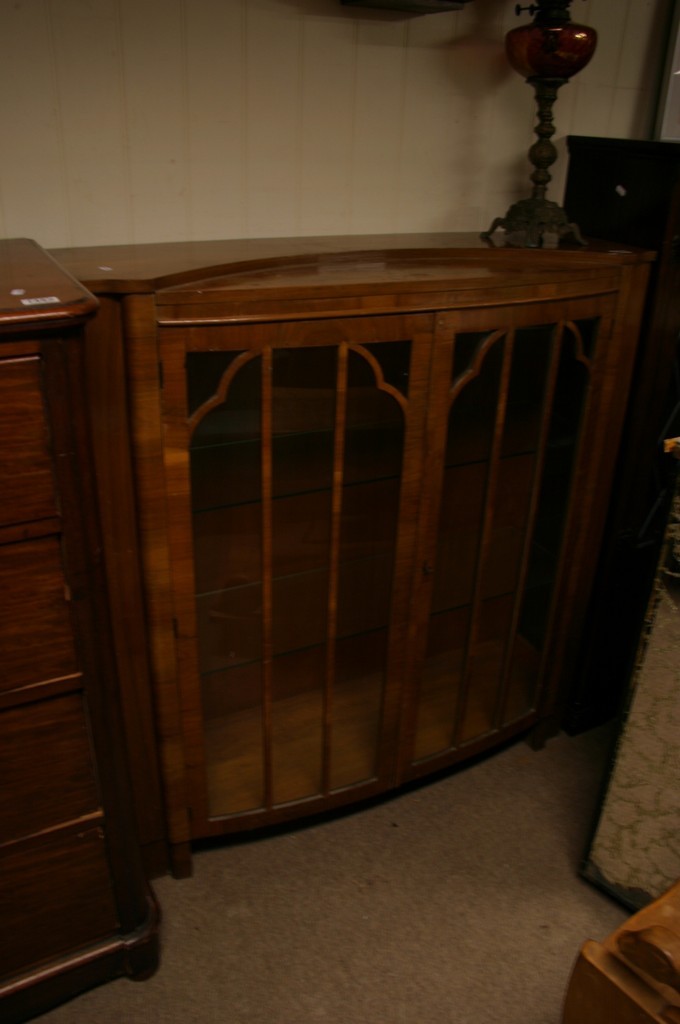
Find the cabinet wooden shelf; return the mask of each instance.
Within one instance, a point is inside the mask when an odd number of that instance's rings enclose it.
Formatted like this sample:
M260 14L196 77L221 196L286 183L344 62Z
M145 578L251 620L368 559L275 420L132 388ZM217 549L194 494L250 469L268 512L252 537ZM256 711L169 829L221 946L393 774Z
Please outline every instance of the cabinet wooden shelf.
M493 249L468 236L432 236L282 240L60 251L59 258L99 295L105 314L88 328L93 344L106 335L124 350L146 614L169 829L177 872L185 869L193 839L271 824L368 797L458 762L530 729L543 735L560 725L598 545L633 361L651 254L605 245L552 252Z

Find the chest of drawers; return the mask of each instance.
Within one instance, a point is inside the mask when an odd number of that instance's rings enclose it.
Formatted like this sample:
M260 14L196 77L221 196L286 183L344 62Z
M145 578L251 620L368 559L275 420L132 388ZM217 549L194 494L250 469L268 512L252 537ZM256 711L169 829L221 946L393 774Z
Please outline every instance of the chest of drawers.
M142 873L137 841L131 826L125 750L119 718L116 668L111 652L96 504L93 497L88 418L84 398L82 325L97 307L96 299L66 274L33 242L18 240L0 242L0 779L0 1013L5 1022L23 1020L90 985L122 973L145 975L156 965L155 910Z

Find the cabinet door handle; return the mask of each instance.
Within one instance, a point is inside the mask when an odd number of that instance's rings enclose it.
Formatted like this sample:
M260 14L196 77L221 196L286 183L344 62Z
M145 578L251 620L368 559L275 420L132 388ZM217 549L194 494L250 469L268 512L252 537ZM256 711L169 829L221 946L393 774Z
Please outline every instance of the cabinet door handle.
M422 569L424 576L429 576L433 575L435 570L434 567L430 561L424 561Z

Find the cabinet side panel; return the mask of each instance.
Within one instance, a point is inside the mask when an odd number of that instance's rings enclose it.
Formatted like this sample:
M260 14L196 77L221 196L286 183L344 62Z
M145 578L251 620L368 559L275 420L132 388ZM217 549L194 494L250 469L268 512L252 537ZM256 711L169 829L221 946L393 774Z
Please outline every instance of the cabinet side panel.
M648 264L621 268L620 288L608 323L604 325L594 358L594 377L583 429L584 441L575 475L566 543L569 557L559 597L559 605L568 611L564 624L555 631L549 659L556 667L544 692L541 713L548 731L558 729L573 678L576 660L606 521L607 509L626 409L639 338L641 317L649 275Z
M135 480L139 502L139 538L144 579L144 594L149 634L149 644L160 748L160 758L169 838L176 858L187 856L190 832L187 808L186 774L181 733L181 713L177 683L177 662L167 534L167 521L160 400L159 362L156 333L155 304L152 296L128 296L124 302L123 316L130 397L130 417ZM181 875L189 870L188 862L175 860L174 871Z
M128 744L137 827L147 871L151 875L161 874L167 868L166 831L161 788L146 637L146 614L143 601L137 526L137 513L131 462L129 420L120 301L102 296L97 316L87 325L85 346L87 387L95 462L95 469L115 654L117 663L125 728Z

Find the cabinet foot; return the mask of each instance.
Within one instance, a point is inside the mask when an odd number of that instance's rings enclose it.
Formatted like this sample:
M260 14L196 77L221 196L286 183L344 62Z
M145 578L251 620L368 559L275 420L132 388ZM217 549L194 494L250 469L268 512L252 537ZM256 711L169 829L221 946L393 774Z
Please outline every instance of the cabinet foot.
M157 970L159 963L159 936L160 908L154 896L150 892L149 897L149 914L147 922L134 937L129 937L125 945L124 972L132 981L144 981L151 977Z
M192 873L192 857L191 844L188 842L183 842L170 845L170 869L173 877L179 879L191 877Z
M553 717L540 720L530 731L527 736L527 742L532 749L536 751L543 749L548 741L559 733L559 721Z

